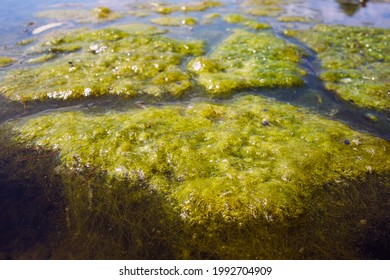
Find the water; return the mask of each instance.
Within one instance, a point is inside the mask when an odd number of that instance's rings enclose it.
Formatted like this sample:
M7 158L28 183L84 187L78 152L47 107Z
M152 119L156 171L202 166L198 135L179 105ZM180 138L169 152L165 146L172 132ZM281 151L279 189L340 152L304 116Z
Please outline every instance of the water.
M355 129L375 135L390 141L390 112L378 112L374 110L359 108L341 100L332 92L325 89L312 67L316 62L315 54L308 50L312 55L304 61L302 66L307 70L308 74L305 78L305 84L302 88L292 89L253 89L252 93L274 98L278 100L313 110L329 118L343 122ZM76 1L71 4L66 4L59 0L22 1L10 0L1 0L0 21L0 56L7 56L16 57L18 62L11 66L0 69L0 77L10 70L25 65L26 58L24 52L25 48L14 48L17 42L31 38L43 36L46 32L36 35L32 34L33 30L40 26L57 21L35 17L36 13L42 10L61 8L80 8L91 9L97 6L107 6L115 10L128 9L131 5L145 1L112 1L104 0L96 1L92 0ZM0 250L0 258L26 258L31 257L28 252L34 242L43 242L52 231L51 227L39 225L41 229L37 229L37 219L49 215L62 215L59 210L41 197L38 177L27 182L21 182L4 173L0 173L0 183L5 184L0 194L7 207L27 205L24 211L19 212L14 219L10 218L6 221L10 228L4 235L11 240L15 234L22 245L15 251L11 248L6 252ZM340 24L356 26L366 26L390 28L390 1L369 1L363 5L346 3L346 0L331 1L327 0L302 0L287 5L285 15L292 16L307 16L328 24ZM19 102L11 101L0 95L0 124L12 119L23 118L51 110L55 111L72 109L93 111L120 110L150 101L143 98L125 99L118 97L87 98L83 100L63 101L50 101L29 103L26 108ZM214 25L197 25L192 28L185 28L165 27L170 30L167 36L183 39L193 38L206 40L209 51L228 35L226 30L234 26L217 19ZM95 24L83 24L70 20L56 30L76 28L82 26L93 28L114 24L138 21L148 23L150 19L159 15L151 14L146 17L139 18L129 15L114 22ZM271 23L274 31L280 37L305 47L293 39L283 36L282 31L287 28L309 28L315 23L283 23L278 21L273 17L260 17L260 21ZM235 12L239 9L241 0L226 0L223 7L211 9L212 12L218 12L222 14ZM193 95L180 100L168 100L154 105L178 102L189 102ZM6 159L0 159L0 167L4 167L9 163ZM36 258L44 258L48 253L37 253ZM55 158L48 156L48 169ZM20 187L22 183L31 187L28 191ZM26 232L30 232L33 227L33 237L28 238ZM377 121L373 122L368 116L376 115ZM33 209L39 209L36 214L30 215ZM318 102L319 96L323 102ZM36 196L37 199L27 199ZM224 100L213 100L219 102Z

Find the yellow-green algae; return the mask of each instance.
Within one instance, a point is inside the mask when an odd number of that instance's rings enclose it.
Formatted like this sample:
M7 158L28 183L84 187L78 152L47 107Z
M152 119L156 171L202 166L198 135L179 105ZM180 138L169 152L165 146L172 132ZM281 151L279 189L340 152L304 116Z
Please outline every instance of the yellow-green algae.
M268 24L259 22L249 17L238 14L229 14L224 17L224 20L229 23L240 24L241 24L255 30L266 29L270 28L271 26Z
M273 16L271 17L279 16L284 10L283 5L290 1L286 0L244 0L241 4L241 5L245 10L248 13L255 16Z
M38 57L32 58L27 61L27 63L31 64L40 63L56 58L56 55L53 53L47 53L49 54L45 54Z
M46 114L14 122L11 127L17 136L15 140L29 146L59 153L59 165L56 169L66 186L68 222L73 246L74 257L89 258L217 258L221 259L292 258L359 258L366 234L375 239L377 232L369 232L381 223L385 231L390 226L383 224L385 217L380 213L388 213L390 188L390 142L352 130L346 126L296 107L268 100L258 96L243 96L224 104L197 103L141 109L125 112L109 112L98 115L80 112L62 112Z
M35 38L27 38L29 39L25 39L18 42L17 43L18 46L23 46L33 43L35 40Z
M176 12L201 12L214 7L218 7L223 4L219 1L213 1L207 0L205 1L180 3L180 4L176 3L156 2L149 3L138 5L138 8L151 10L158 13L163 14L170 14Z
M60 20L73 20L77 21L81 23L97 23L101 22L112 21L122 17L122 15L113 11L109 7L98 6L91 10L77 9L59 9L42 11L37 13L36 16L42 18L46 18Z
M320 24L309 30L291 30L284 32L289 35L296 37L317 52L322 66L320 77L325 83L326 88L335 91L339 97L347 101L354 102L357 106L382 110L390 110L390 100L388 92L390 88L390 30L377 28L365 27L332 26Z
M307 17L299 16L280 16L282 17L278 17L277 20L283 22L300 22L304 23L313 22L316 20Z
M66 52L70 53L57 59L48 61L34 67L27 67L9 72L0 85L1 92L10 99L27 101L36 99L41 100L49 98L61 99L76 98L83 96L97 96L107 94L131 96L145 94L160 96L165 94L177 97L182 95L193 86L190 75L180 68L180 64L186 57L203 54L203 43L199 41L185 42L149 34L160 33L158 29L154 27L147 28L143 25L142 34L138 35L140 30L133 31L132 26L125 26L95 30L79 30L48 38L44 44L37 47L36 52L53 54Z
M226 39L218 46L214 49L208 57L204 56L194 58L188 63L187 68L198 75L196 79L206 90L209 93L213 95L226 95L230 94L235 90L254 87L290 87L302 85L303 81L301 76L306 72L298 66L298 64L303 53L296 45L289 44L272 34L267 32L252 33L241 29L237 29Z
M166 26L174 26L187 25L192 26L196 24L197 24L197 20L191 17L168 17L167 16L163 17L155 18L151 19L151 22L159 25Z
M211 13L204 15L201 21L202 24L210 24L214 23L215 20L221 17L222 16L218 13Z
M0 56L0 67L4 67L9 65L15 62L15 60L13 58L4 56Z

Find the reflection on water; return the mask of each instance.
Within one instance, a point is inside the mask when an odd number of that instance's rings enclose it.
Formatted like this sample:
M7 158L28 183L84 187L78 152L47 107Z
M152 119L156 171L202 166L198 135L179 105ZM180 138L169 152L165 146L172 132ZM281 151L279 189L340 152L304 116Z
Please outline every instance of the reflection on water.
M368 4L369 0L336 0L339 4L340 9L346 14L346 15L351 16L355 15L361 8L363 8L367 7L367 2Z

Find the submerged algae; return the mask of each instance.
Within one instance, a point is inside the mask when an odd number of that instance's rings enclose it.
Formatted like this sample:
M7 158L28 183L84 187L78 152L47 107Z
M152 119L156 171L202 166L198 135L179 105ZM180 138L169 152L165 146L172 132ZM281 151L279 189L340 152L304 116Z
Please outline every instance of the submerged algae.
M326 88L335 91L340 98L352 102L361 107L372 108L380 110L390 110L390 99L388 93L390 86L390 43L390 30L365 27L330 26L320 24L309 30L289 30L285 32L288 35L296 37L317 52L323 68L320 77L325 83Z
M278 17L277 20L283 22L300 22L305 23L314 22L315 20L308 17L298 16L280 16L282 17Z
M150 34L163 33L158 28L136 24L144 28L140 30L135 29L130 25L94 30L82 30L71 32L55 37L49 37L45 43L37 48L35 52L53 54L71 52L58 58L33 67L25 67L8 73L1 85L1 92L11 99L18 100L22 98L26 101L30 100L52 98L61 99L76 98L82 96L96 96L105 94L124 95L130 96L143 94L180 96L193 86L189 73L182 71L179 66L185 57L203 54L203 45L202 41L184 42ZM143 35L138 35L141 30ZM15 75L18 79L14 79Z
M196 24L197 22L197 20L191 17L161 17L159 18L155 18L151 19L151 22L157 24L164 26L174 26L187 25L191 26Z
M155 12L162 14L169 14L175 12L199 12L204 11L210 8L217 7L221 6L223 4L219 1L215 1L205 0L206 1L195 2L191 2L179 4L171 3L159 2L155 2L146 4L142 4L137 7L139 8L146 9L150 9Z
M97 221L85 217L115 221L122 238L135 230L123 209L142 203L143 196L131 190L139 185L146 193L157 193L161 200L159 204L170 205L183 224L173 230L175 236L166 235L159 241L175 247L174 258L194 257L219 258L281 258L299 258L298 248L304 247L317 257L339 257L337 250L341 247L357 255L355 244L356 224L367 216L355 195L356 182L363 176L373 177L390 171L390 143L380 139L351 130L346 126L295 107L253 96L244 96L225 104L195 103L188 106L168 106L118 113L111 112L99 115L91 115L80 112L65 112L47 114L13 123L14 130L18 135L17 140L32 146L58 151L61 164L56 170L64 175L74 224L78 224L77 235L85 237L93 235L103 241L110 236L115 245L122 241L112 232L96 227ZM136 227L158 228L165 224L176 225L160 217L141 221ZM376 195L381 192L389 194L389 182L383 184L379 181L364 186ZM317 249L335 243L333 256L325 255ZM300 225L299 235L293 232L295 223ZM74 176L82 183L74 187ZM345 219L351 212L355 215L353 219ZM329 226L337 226L337 230L329 230ZM106 174L103 178L92 174ZM388 203L378 207L389 207ZM126 206L120 203L127 200Z
M270 28L271 27L270 25L265 23L261 23L249 17L243 16L239 14L230 14L226 16L223 19L229 23L236 23L241 24L255 30L266 29Z
M248 13L255 16L269 16L273 17L278 16L283 12L284 8L284 4L291 1L287 0L246 0L241 3L241 5L246 11Z
M193 59L188 63L187 68L194 73L198 74L197 81L205 88L207 92L213 95L226 95L230 94L235 90L253 87L290 87L302 85L303 81L301 76L306 72L298 66L300 59L303 54L302 50L294 45L287 43L281 39L270 33L265 32L253 33L243 30L237 29L215 49L212 52L208 57L197 57Z
M0 67L4 67L9 65L13 63L14 62L16 61L14 59L10 57L0 56Z
M106 7L98 6L91 10L78 9L50 10L38 12L35 16L42 18L47 18L59 20L73 20L77 21L81 23L95 23L109 21L113 21L123 16L118 13L114 12L110 9Z

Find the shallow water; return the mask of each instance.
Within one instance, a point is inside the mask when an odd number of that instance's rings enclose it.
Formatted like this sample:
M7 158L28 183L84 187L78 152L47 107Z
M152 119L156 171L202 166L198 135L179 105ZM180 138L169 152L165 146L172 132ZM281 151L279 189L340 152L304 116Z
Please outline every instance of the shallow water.
M265 88L248 90L242 92L257 94L313 110L331 119L337 120L347 124L354 129L378 136L390 142L390 112L367 109L363 109L341 100L332 92L325 89L316 72L318 62L314 53L296 40L283 35L282 31L286 29L306 29L312 27L317 22L301 23L285 23L277 21L275 17L259 17L259 21L272 24L273 32L284 39L306 48L311 55L303 61L302 67L307 71L308 75L304 77L305 83L303 87L288 89L269 89ZM0 12L0 56L10 56L16 58L17 63L0 69L0 78L10 70L25 66L29 56L26 52L27 47L15 47L19 41L34 38L41 38L46 34L57 31L81 27L96 28L122 23L139 22L151 24L150 19L161 16L155 13L151 13L145 17L138 17L127 15L115 21L96 24L90 23L79 23L73 20L64 20L62 25L35 35L32 33L37 28L49 23L58 22L58 20L39 18L34 15L38 12L44 10L62 8L80 8L91 9L97 6L106 6L111 8L115 11L128 10L134 5L146 1L112 1L104 0L96 1L92 0L76 1L66 4L62 1L56 0L25 1L7 0L2 0L2 8ZM286 6L284 15L291 16L307 16L323 23L390 28L390 1L368 1L365 5L353 4L347 4L343 1L315 0L297 0ZM131 99L111 96L107 97L92 97L81 100L32 102L26 105L15 101L10 101L0 94L0 123L19 118L26 118L49 111L80 110L93 113L111 110L119 110L146 105L159 106L169 103L187 103L194 99L211 100L203 96L199 97L194 94L177 100L154 101L144 97L140 97ZM208 52L228 35L228 31L236 27L217 18L212 25L198 24L192 27L163 27L169 31L165 36L182 39L199 39L206 40ZM237 12L242 1L238 0L224 0L224 6L206 10L203 14L216 12L222 14ZM28 253L19 251L27 250L32 240L20 242L27 244L17 252L0 252L0 258L29 258ZM44 205L39 215L55 212L48 203L37 200L20 215L24 215L37 205ZM16 196L31 196L30 192L7 191L2 193L9 205ZM40 241L51 230L42 226L43 231L34 231L36 241ZM11 220L9 235L14 231L24 236L25 232L18 232L15 228L21 223L16 217L17 222ZM37 217L28 222L25 230L29 231L35 225ZM4 180L10 184L7 189L13 187L14 178ZM37 253L36 258L44 258L50 253L46 252L42 254ZM24 198L15 203L20 207L24 202ZM213 99L214 102L224 102L224 99ZM168 2L192 2L190 1L164 1ZM0 174L3 180L8 174ZM200 13L195 12L187 15L196 14ZM371 120L374 115L375 121Z

